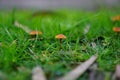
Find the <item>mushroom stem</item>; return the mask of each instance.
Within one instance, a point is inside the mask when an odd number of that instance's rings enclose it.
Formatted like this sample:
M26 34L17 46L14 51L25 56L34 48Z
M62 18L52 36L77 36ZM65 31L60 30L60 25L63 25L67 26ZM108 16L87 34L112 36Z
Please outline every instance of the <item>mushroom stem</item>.
M60 49L62 49L62 39L60 39Z
M62 39L66 39L66 35L65 37L63 34L59 34L56 36L54 37L60 40L60 49L62 49Z

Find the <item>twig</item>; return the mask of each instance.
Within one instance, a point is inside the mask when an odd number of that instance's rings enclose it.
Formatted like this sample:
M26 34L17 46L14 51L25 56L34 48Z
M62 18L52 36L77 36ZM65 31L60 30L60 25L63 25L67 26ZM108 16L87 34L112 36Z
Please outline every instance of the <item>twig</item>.
M33 76L32 74L32 80L47 80L42 69L42 68L37 66L37 67L34 68L32 72Z
M89 32L91 25L89 24L88 23L84 29L83 35L84 34L85 35Z
M32 30L30 29L26 26L21 24L17 21L15 21L14 24L16 27L20 28L25 31L25 32L29 34Z
M71 71L67 74L61 78L57 79L60 80L75 80L80 76L88 69L90 65L94 63L94 62L97 58L97 56L92 56L91 58L82 64L81 63L78 67Z
M94 63L89 69L89 80L96 80L97 67L98 67L97 63Z
M120 80L120 65L117 65L116 68L115 76L115 80Z
M96 47L96 43L95 42L91 42L92 48L95 49Z

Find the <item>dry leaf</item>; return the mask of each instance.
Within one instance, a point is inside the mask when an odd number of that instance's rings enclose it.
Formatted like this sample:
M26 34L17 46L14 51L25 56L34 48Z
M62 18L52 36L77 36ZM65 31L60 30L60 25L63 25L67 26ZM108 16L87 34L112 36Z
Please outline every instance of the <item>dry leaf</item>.
M60 80L75 80L83 74L90 66L90 65L94 63L94 62L97 58L97 56L92 56L91 58L82 64L81 64L76 68L71 71L67 74L61 78L57 79Z
M114 80L120 80L120 65L117 65L116 68L115 77L116 79Z
M47 80L42 69L42 68L37 66L37 67L34 68L32 72L32 80Z
M92 48L95 49L96 47L96 43L95 42L91 42Z
M32 30L28 28L28 27L21 24L17 21L15 21L14 24L15 26L22 29L27 33L29 34Z
M88 33L91 26L89 25L91 24L87 24L84 30L84 34L87 34Z

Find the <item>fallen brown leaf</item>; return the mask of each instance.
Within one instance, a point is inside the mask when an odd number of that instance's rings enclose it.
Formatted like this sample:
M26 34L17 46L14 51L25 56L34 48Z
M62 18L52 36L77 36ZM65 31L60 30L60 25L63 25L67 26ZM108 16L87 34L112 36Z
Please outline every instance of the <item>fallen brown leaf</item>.
M115 76L115 80L120 80L120 65L117 65L116 68Z
M34 68L32 72L32 80L47 80L42 69L42 68L37 66L37 67Z
M29 34L32 30L27 27L28 26L23 25L17 21L15 21L14 24L16 27L20 28L25 31L25 32Z
M85 62L81 64L76 68L74 69L64 76L56 80L75 80L83 74L90 66L90 65L94 63L94 62L97 58L97 56L92 56L90 59Z

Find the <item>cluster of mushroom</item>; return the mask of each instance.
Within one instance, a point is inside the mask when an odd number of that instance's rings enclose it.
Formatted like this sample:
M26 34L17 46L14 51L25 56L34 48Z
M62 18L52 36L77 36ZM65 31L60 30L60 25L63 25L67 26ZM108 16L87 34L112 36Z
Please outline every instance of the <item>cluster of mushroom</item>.
M62 48L62 39L66 39L66 36L62 34L59 34L54 37L57 39L59 39L60 43L60 48ZM42 35L42 32L40 31L31 31L29 34L34 37L37 35Z
M33 39L32 40L34 40L34 38L38 35L42 35L42 32L41 31L33 30L30 29L26 26L21 24L17 21L15 21L14 24L16 27L20 28L30 35ZM55 36L55 38L60 40L60 48L62 48L62 39L66 39L66 36L62 34L59 34Z
M112 17L112 21L115 22L120 21L120 15L114 17ZM116 32L120 32L120 27L113 27L113 31Z

